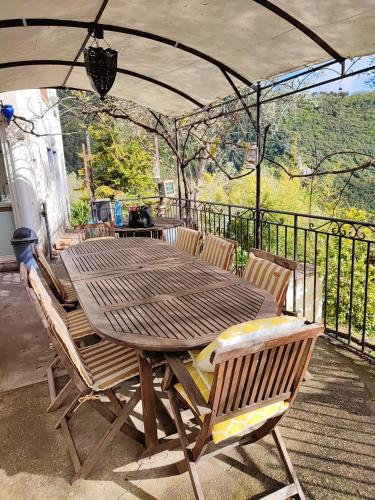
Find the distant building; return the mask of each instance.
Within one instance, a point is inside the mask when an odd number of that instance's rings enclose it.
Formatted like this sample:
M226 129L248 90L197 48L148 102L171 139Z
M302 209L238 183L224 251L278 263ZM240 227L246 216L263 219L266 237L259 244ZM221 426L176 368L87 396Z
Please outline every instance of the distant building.
M9 242L15 228L25 226L29 227L36 231L40 242L46 248L54 243L60 233L66 228L68 221L68 196L64 155L58 107L55 106L49 109L56 98L56 90L47 89L39 90L22 90L0 94L1 103L13 105L16 115L30 119L40 116L35 129L38 134L43 134L43 138L23 132L13 124L8 126L5 120L0 119L0 258L13 255L13 249Z

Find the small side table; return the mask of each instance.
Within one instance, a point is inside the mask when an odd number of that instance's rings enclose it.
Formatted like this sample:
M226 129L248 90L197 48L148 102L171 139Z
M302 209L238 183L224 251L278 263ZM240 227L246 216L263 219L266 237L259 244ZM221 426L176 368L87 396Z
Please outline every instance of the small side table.
M183 223L182 220L175 218L166 218L154 218L154 226L146 228L133 228L129 227L127 223L121 227L115 227L115 232L121 237L148 237L152 238L163 239L163 232L182 226Z

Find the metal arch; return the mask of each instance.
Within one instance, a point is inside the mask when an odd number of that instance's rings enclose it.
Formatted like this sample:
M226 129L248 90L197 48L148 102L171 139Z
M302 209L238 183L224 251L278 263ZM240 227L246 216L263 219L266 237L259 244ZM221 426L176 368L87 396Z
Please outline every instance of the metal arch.
M148 76L132 71L124 69L118 68L117 72L143 80L154 84L164 88L174 93L179 95L185 99L190 101L196 106L204 109L204 105L194 98L184 92L169 85L165 83ZM24 66L43 65L55 65L70 66L85 67L83 62L74 61L52 60L28 60L24 61L18 61L3 63L0 64L0 70L8 68ZM65 84L60 87L65 88L71 88Z
M324 40L317 34L297 19L290 14L268 0L252 0L256 3L271 11L278 16L283 19L296 28L313 41L323 49L327 53L334 59L338 62L342 62L346 59L342 56Z
M166 37L143 31L131 28L105 24L96 23L105 31L115 32L148 39L165 44L189 53L214 65L220 69L225 71L249 87L256 89L256 85L252 82L230 67L205 53L179 42ZM47 26L64 27L79 28L88 30L92 23L84 21L80 21L56 19L29 18L25 19L16 19L0 21L0 29L4 28L28 26Z
M90 30L86 35L74 59L74 63L77 62L80 56L83 52L89 40L91 35ZM99 22L100 18L104 11L107 5L109 0L103 0L101 5L98 11L92 24L93 24L94 27ZM64 86L65 86L73 70L74 66L75 65L72 65L69 70L62 84Z

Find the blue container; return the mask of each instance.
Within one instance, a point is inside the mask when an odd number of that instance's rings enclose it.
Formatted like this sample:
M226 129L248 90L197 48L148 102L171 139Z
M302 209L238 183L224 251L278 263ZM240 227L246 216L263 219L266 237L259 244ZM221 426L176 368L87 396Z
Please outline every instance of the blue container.
M117 199L114 203L114 210L115 226L118 227L122 227L124 224L122 213L122 203L118 200Z
M22 227L15 230L13 234L13 238L11 239L11 243L13 247L16 258L19 263L23 262L28 269L32 267L38 268L33 256L31 245L38 242L37 234L31 229L26 227Z

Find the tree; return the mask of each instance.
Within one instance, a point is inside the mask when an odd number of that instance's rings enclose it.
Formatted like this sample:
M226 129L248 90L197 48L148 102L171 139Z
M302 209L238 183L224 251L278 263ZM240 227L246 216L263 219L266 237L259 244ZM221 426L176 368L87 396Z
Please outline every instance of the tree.
M348 97L336 94L325 96L290 96L263 106L261 126L261 149L258 153L263 168L272 165L274 172L284 171L291 179L303 179L310 184L310 206L314 195L323 191L330 176L335 176L335 188L332 193L331 202L333 215L339 203L345 200L353 191L347 188L366 176L366 180L361 186L358 202L365 198L365 203L370 203L372 198L371 177L375 163L373 145L373 110L359 96L350 96L354 108L346 114L345 109ZM230 181L249 175L254 171L244 169L247 145L255 140L254 121L251 111L254 105L254 95L247 93L241 96L241 104L237 98L229 97L206 109L204 114L180 119L176 122L165 116L131 102L108 96L103 103L95 94L82 92L69 92L58 101L63 114L71 112L75 116L79 116L85 126L96 123L100 117L110 117L114 122L126 124L129 137L135 137L142 142L146 151L152 150L151 137L158 136L161 150L161 160L167 163L175 159L182 183L182 194L186 199L198 197L204 172L221 171ZM15 117L14 124L26 132L36 133L35 121ZM368 123L362 122L361 142L354 142L358 130L356 116L368 113ZM299 137L296 147L300 157L293 157L290 143ZM330 116L329 126L325 128L320 116ZM189 219L189 202L187 202L185 217ZM179 142L176 141L176 123L179 129ZM346 143L351 147L341 147ZM244 105L248 112L244 112Z
M121 132L121 128L117 126L109 117L104 117L99 121L89 126L89 132L90 136L93 140L93 152L91 158L91 167L93 168L95 185L99 188L104 186L113 190L113 196L117 190L124 193L130 197L137 197L150 196L156 194L156 185L153 173L154 158L152 154L144 149L139 141L134 137L128 137ZM101 193L107 192L102 189ZM109 196L111 192L107 190Z

